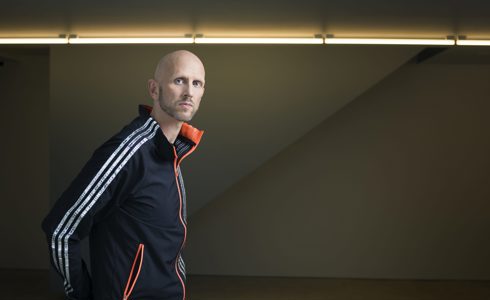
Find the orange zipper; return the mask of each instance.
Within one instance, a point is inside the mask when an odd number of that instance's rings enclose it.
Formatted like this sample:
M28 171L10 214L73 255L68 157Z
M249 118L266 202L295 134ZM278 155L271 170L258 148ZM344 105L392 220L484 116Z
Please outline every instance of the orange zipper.
M137 252L134 259L130 273L128 279L124 292L123 296L123 300L127 300L132 292L140 273L143 261L144 251L144 244L139 244ZM135 270L136 263L139 258L139 263L137 272L134 279L133 283L130 285L131 281L131 279Z
M176 258L175 263L175 270L178 277L181 283L183 290L183 300L187 299L186 298L186 289L185 284L180 275L179 276L178 266L177 268L178 263L178 259L186 241L187 233L187 228L183 220L182 213L182 196L180 188L180 186L178 178L177 167L179 166L181 161L187 156L193 152L196 147L197 146L193 146L180 160L179 164L177 164L178 156L175 147L173 147L174 155L174 173L178 192L179 196L180 207L179 208L179 216L181 223L184 228L184 238Z

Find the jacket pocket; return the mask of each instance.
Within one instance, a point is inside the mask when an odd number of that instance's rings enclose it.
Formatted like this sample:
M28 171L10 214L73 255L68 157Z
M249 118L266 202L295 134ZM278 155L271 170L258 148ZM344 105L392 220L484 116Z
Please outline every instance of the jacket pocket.
M144 253L144 244L140 243L136 254L134 258L132 266L126 285L123 296L123 300L127 300L132 292L140 273L143 261Z

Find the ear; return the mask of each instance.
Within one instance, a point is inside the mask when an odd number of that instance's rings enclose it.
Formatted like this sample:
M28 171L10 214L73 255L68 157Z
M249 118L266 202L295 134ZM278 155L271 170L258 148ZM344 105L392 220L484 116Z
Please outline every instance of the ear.
M153 79L149 79L148 82L148 91L150 95L151 98L156 101L158 99L159 95L159 86L157 82Z

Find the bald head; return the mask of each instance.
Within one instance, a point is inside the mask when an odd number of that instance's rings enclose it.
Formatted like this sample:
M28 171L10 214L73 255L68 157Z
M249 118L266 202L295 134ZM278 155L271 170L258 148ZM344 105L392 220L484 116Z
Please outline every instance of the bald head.
M190 121L198 109L205 87L205 74L204 67L200 59L194 54L185 50L178 50L165 55L159 62L155 71L154 78L148 80L148 91L154 102L154 108L152 112L156 118L161 120L170 118L177 122L185 122Z
M169 53L160 59L155 70L154 79L159 82L163 80L165 76L168 76L173 73L177 66L184 64L190 64L201 71L203 75L205 73L203 64L201 61L196 55L189 51L185 50L178 50Z

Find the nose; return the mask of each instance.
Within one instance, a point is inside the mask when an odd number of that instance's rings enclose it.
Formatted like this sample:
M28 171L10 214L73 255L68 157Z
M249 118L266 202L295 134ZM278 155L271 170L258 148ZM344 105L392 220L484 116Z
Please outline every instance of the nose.
M190 98L191 100L194 94L193 86L191 84L187 84L184 90L184 94L185 98Z

